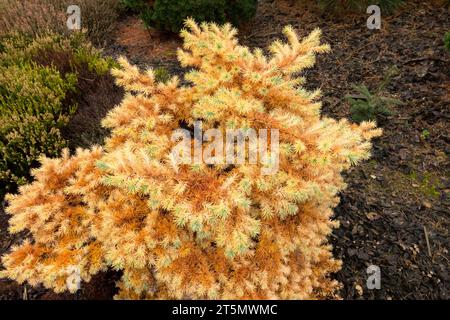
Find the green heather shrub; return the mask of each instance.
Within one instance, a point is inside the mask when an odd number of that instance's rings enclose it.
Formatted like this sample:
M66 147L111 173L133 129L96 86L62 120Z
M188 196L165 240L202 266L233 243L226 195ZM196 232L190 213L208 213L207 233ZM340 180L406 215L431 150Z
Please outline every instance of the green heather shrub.
M56 66L59 71L70 71L75 72L81 65L86 64L89 70L99 74L104 74L117 65L115 61L109 57L103 57L101 51L95 48L87 39L84 33L78 32L68 36L57 34L44 35L34 38L21 34L14 34L1 37L0 42L0 48L3 52L1 65L23 63L31 61L36 61L43 65L50 64ZM61 63L68 63L69 70L61 70ZM58 54L64 56L58 58ZM57 61L64 59L68 61Z
M239 25L239 22L249 20L256 12L257 0L156 0L152 1L146 0L122 0L122 2L127 8L140 14L147 27L154 27L158 29L167 31L178 32L182 29L184 20L189 16L200 22L206 21L219 23L230 22L235 25Z
M7 190L0 190L0 194L8 190L12 185L25 183L29 171L41 154L57 156L61 148L65 147L65 141L61 138L60 130L68 121L68 115L75 110L71 107L64 109L63 102L68 91L75 91L76 75L67 73L64 79L54 67L41 67L33 63L1 67L0 76L0 182Z
M75 99L78 81L78 72L83 65L97 73L106 73L112 65L110 61L102 58L100 52L93 48L80 33L67 38L57 35L44 36L34 39L20 34L8 35L0 38L0 196L6 192L13 191L17 186L26 182L30 176L29 170L37 164L39 157L43 154L50 156L58 156L60 151L67 145L61 134L61 129L68 123L70 116L74 114L76 107Z
M84 29L90 40L96 43L101 43L105 37L112 31L116 22L119 13L121 9L120 0L24 0L20 1L16 0L0 0L0 34L2 35L17 32L25 33L32 36L36 36L46 34L50 32L61 34L67 34L69 31L66 24L68 16L66 12L69 5L78 5L81 10L81 27Z

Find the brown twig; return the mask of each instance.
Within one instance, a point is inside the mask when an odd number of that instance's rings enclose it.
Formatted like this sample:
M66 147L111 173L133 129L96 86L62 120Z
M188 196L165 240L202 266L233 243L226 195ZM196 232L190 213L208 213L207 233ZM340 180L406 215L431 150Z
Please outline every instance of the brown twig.
M409 64L411 63L424 61L428 60L444 62L444 63L448 63L449 61L434 57L418 57L420 58L415 58L407 60L408 61L403 62L403 65Z
M430 257L432 256L431 249L428 236L428 233L425 225L424 224L423 228L425 236L425 238L427 246L428 253Z
M26 284L24 286L23 294L22 296L23 300L28 300L28 292Z

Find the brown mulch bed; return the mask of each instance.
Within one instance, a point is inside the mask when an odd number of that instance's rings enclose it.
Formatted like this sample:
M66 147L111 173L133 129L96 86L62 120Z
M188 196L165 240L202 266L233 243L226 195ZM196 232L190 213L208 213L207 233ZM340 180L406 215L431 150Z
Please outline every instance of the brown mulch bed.
M318 26L323 30L323 40L332 46L332 52L319 57L316 66L306 72L308 88L321 88L323 93L323 114L336 118L349 117L349 106L342 97L352 92L352 83L363 83L373 89L379 84L388 68L396 66L399 71L385 90L385 95L400 99L404 104L393 108L394 115L381 119L379 124L384 130L383 136L375 141L372 159L353 168L345 174L348 188L341 193L341 201L335 212L341 226L332 233L330 240L334 247L335 256L343 260L343 269L334 276L343 284L341 294L344 299L450 299L449 259L450 201L449 163L450 145L450 53L443 48L443 35L450 27L449 10L430 1L411 1L394 15L383 17L381 30L369 30L366 26L367 15L356 15L337 19L327 18L304 8L295 1L283 0L262 0L259 5L257 16L240 30L241 43L254 47L265 47L280 36L283 25L292 24L302 37ZM142 31L140 21L135 17L126 17L120 24L114 42L105 49L106 53L116 56L122 54L139 66L165 67L173 74L181 74L185 71L176 62L175 49L182 42L176 37L153 32ZM40 288L26 290L28 299L107 299L113 297L115 273L98 275L91 283L85 284L78 295L56 295ZM0 255L25 235L12 236L7 233L7 216L0 213ZM0 299L19 299L23 297L24 287L0 278ZM368 265L378 265L381 270L381 289L369 290L366 286ZM425 231L429 240L429 247L426 242Z

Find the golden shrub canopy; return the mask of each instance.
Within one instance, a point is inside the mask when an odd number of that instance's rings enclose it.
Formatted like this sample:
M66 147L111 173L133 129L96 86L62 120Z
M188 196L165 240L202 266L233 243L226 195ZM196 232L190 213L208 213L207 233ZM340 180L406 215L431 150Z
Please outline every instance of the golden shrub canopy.
M332 209L338 202L337 193L345 187L340 173L351 165L369 157L370 139L381 134L372 122L357 125L320 116L319 91L309 92L300 86L306 80L295 75L315 63L315 54L329 51L329 46L320 44L318 29L301 41L289 26L283 30L289 42L276 41L270 46L271 57L266 57L260 49L251 50L238 44L231 25L197 24L189 19L183 32L184 46L177 54L182 65L193 68L185 77L192 85L181 86L177 76L165 83L156 83L152 70L142 73L124 59L120 59L121 68L113 71L118 83L128 91L121 105L112 110L102 123L113 131L104 148L80 151L71 158L67 153L60 159L43 159L42 167L34 171L35 183L21 188L20 194L8 196L12 232L30 229L32 237L3 257L3 276L36 284L41 282L57 291L67 290L68 271L77 268L82 279L88 281L93 274L109 267L123 271L118 298L207 298L296 299L333 297L339 284L328 276L339 269L341 262L333 259L327 237L336 223L331 220ZM173 131L182 126L190 129L197 120L202 120L203 130L214 128L224 131L228 128L279 129L279 171L271 175L262 175L259 164L226 165L176 164L170 156L175 143L171 138Z

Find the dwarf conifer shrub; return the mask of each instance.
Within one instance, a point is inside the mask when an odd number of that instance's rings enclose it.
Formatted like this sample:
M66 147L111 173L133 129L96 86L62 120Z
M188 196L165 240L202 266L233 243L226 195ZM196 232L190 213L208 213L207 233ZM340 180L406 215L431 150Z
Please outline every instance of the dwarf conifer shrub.
M391 67L385 72L384 77L376 89L372 92L363 84L357 85L353 85L353 90L358 94L354 95L349 95L345 97L350 105L350 111L352 120L358 123L363 121L374 120L381 121L382 117L392 115L392 110L390 109L392 106L401 105L403 102L397 99L384 96L383 92L385 88L390 82L392 78L398 74L398 69L395 67Z
M359 94L356 96L347 96L347 99L350 105L350 111L352 120L358 123L363 121L374 120L380 120L380 116L388 116L392 115L391 106L402 104L400 100L382 96L378 93L373 93L363 84L361 85L354 85L353 90Z
M94 273L110 268L123 271L117 298L270 299L326 298L334 296L339 284L330 278L330 273L337 271L341 263L333 258L327 237L337 224L332 220L333 208L339 201L337 194L346 186L340 172L368 157L371 147L370 139L381 134L373 122L364 122L359 125L320 116L319 91L309 92L300 85L306 80L296 75L304 69L313 66L316 54L327 52L330 47L319 43L320 30L316 30L300 41L290 26L284 29L288 42L275 41L270 48L272 55L267 58L260 49L251 50L238 44L232 25L203 24L199 27L193 20L186 20L187 30L181 31L185 46L177 53L182 66L194 68L185 77L192 85L181 86L176 76L165 82L156 83L152 69L142 73L124 59L120 59L121 68L113 70L118 82L128 93L120 105L111 111L102 123L113 131L103 149L80 150L72 157L66 152L58 159L42 158L42 167L33 171L35 182L20 188L19 195L8 195L11 232L30 231L31 237L1 258L5 269L0 275L33 285L41 283L57 292L77 289L72 280L77 276L88 282ZM265 157L256 163L228 164L180 163L174 160L173 149L179 142L173 139L173 132L181 127L189 129L198 121L202 121L203 130L215 128L224 133L226 129L245 128L279 130L279 169L269 175L262 173ZM205 149L217 142L204 138ZM277 151L271 149L269 159Z
M221 23L230 22L237 26L242 21L248 20L255 14L257 5L257 0L153 0L122 0L123 4L128 8L140 14L147 27L154 27L158 29L174 32L179 32L183 25L183 22L186 18L191 17L198 21L204 21Z

